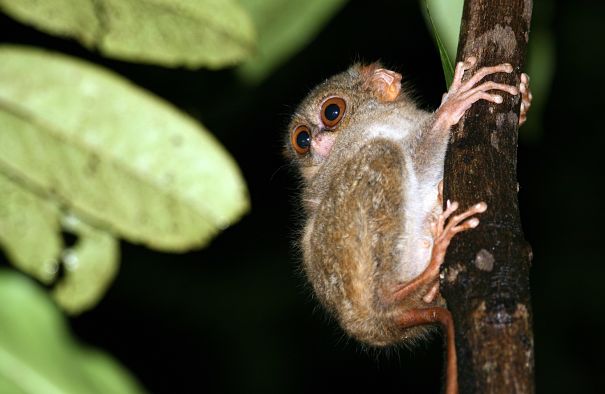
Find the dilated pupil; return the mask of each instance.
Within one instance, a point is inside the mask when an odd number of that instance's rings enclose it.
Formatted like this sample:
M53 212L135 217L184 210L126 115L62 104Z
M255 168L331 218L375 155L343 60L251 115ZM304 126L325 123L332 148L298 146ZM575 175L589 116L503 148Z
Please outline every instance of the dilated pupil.
M336 104L331 104L326 107L326 108L324 112L325 118L330 121L333 121L338 118L338 117L340 113L340 109L338 105Z
M304 131L301 131L296 137L296 142L299 147L305 149L309 147L310 145L310 136L308 132Z

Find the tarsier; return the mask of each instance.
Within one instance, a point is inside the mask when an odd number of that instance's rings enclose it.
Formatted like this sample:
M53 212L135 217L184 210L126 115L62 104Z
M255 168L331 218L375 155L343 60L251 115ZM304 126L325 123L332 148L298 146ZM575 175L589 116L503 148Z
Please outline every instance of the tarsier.
M483 80L486 76L496 73L510 73L514 70L509 63L479 69L463 81L464 74L475 66L476 59L472 57L456 65L453 83L435 113L420 110L401 87L401 75L375 64L354 66L320 84L306 97L292 117L287 140L287 151L299 169L303 180L302 196L306 217L301 245L304 269L318 298L349 335L372 346L387 346L421 338L429 332L430 325L439 324L444 328L447 343L446 393L457 393L456 357L451 316L439 291L439 270L452 237L457 233L477 227L479 220L473 216L487 210L487 204L479 202L464 212L453 216L459 204L448 201L442 212L442 184L444 160L451 129L475 102L483 100L497 104L503 101L503 93L522 96L520 123L524 121L531 97L528 88L528 77L523 73L519 87Z

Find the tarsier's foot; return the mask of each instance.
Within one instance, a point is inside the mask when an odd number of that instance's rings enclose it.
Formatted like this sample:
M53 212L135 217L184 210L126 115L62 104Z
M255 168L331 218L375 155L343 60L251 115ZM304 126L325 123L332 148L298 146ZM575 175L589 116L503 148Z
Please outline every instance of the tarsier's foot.
M519 94L519 89L514 86L488 81L477 85L484 77L496 73L502 72L511 73L513 69L512 65L506 63L490 67L484 67L476 71L474 75L466 81L462 83L463 74L475 65L477 60L475 57L469 57L466 61L457 63L455 71L454 78L449 90L443 97L441 105L437 111L437 118L434 125L435 128L441 130L448 130L459 121L472 104L480 100L484 100L496 103L503 103L503 98L500 94L494 93L488 91L502 91L514 95Z
M527 114L531 105L531 102L533 97L530 89L529 82L530 81L529 76L525 73L521 73L521 81L519 87L521 94L522 100L520 108L519 127L525 122L527 118Z
M487 204L483 202L476 204L461 214L450 217L458 208L458 202L451 203L448 199L446 210L440 214L435 222L431 223L431 230L434 241L430 262L425 272L429 273L435 282L422 299L428 303L432 302L438 292L438 277L440 267L444 260L447 249L452 239L457 233L477 227L479 223L479 219L474 217L467 220L466 219L476 214L484 212L487 208ZM447 225L445 223L449 217Z
M487 208L487 204L483 202L476 204L461 214L450 217L458 208L458 202L451 203L448 199L446 208L431 225L431 230L434 241L430 260L428 265L424 271L410 282L396 289L393 294L394 299L403 299L410 294L427 289L422 299L428 303L432 302L439 292L439 273L440 267L444 260L445 254L452 239L457 233L477 227L480 219L474 218L467 219L476 214L484 212Z
M458 202L451 203L448 199L446 210L438 217L437 221L431 224L431 230L433 235L434 241L430 265L436 264L438 268L443 262L447 248L455 234L477 227L479 223L479 218L466 219L476 214L484 212L487 208L487 204L483 202L476 204L461 214L450 217L458 208ZM450 219L445 226L445 223L449 217Z

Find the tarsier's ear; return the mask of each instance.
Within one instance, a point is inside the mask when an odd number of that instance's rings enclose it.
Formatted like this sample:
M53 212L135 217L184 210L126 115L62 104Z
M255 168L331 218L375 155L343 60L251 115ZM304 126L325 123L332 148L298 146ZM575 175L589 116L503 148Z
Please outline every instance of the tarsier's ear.
M360 67L360 73L364 82L364 88L371 90L378 99L386 102L395 100L400 93L402 76L398 73L381 67L380 63L375 63Z

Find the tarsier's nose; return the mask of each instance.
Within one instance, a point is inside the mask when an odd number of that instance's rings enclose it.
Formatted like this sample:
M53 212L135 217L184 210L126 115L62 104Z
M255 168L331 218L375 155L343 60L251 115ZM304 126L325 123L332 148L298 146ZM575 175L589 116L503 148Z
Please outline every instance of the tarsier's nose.
M336 134L332 132L326 131L321 131L314 135L311 144L312 149L314 153L323 157L327 157L329 154L336 138Z

